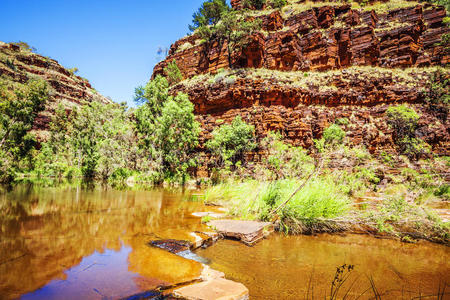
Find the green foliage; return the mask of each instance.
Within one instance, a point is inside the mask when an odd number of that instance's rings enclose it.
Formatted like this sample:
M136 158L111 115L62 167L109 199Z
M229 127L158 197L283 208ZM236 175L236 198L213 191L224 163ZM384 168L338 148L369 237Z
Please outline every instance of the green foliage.
M135 89L135 96L134 101L138 104L145 104L149 107L151 115L159 115L162 107L162 103L169 97L168 93L169 83L167 79L161 75L157 75L154 79L149 81L144 87L141 86Z
M427 84L425 92L425 98L427 102L434 104L439 104L448 105L450 101L450 74L443 69L439 69L438 69L430 75L430 78Z
M194 150L198 143L199 125L196 121L193 113L194 107L185 94L180 94L174 97L168 95L168 82L163 76L157 76L143 87L137 89L135 99L140 103L145 103L135 111L136 127L140 142L141 154L148 157L153 163L153 167L157 172L161 173L161 180L171 178L184 182L186 180L189 168L195 166L194 154Z
M56 111L50 127L50 138L48 142L43 144L41 151L35 160L35 171L38 176L69 177L82 175L87 178L94 178L109 179L118 169L138 168L137 147L134 135L134 130L125 107L118 104L104 104L96 102L86 103L69 113L60 106Z
M287 0L271 0L270 3L271 7L276 9L280 9L287 5L288 4Z
M172 60L174 61L168 63L168 64L164 70L167 75L167 78L169 85L173 85L183 80L183 77L181 72L175 60Z
M239 12L235 11L229 11L222 14L222 18L220 23L216 27L214 32L212 36L216 38L221 41L227 41L228 58L229 66L232 69L232 58L234 54L239 52L247 46L250 41L250 38L252 34L261 28L261 20L257 19L251 21L247 21Z
M195 166L195 161L193 158L193 152L198 143L199 127L199 123L195 121L195 117L193 113L194 107L186 94L179 94L174 98L169 98L164 104L161 114L157 119L153 139L156 151L161 153L163 165L169 176L181 179L183 183L187 175L188 168Z
M261 141L261 148L267 151L268 155L264 165L265 170L270 170L276 179L289 178L298 178L310 173L314 165L313 159L307 154L306 150L300 147L295 147L282 141L281 134L269 132L266 138Z
M10 44L17 46L26 51L33 52L37 51L36 50L36 48L32 47L27 43L22 41L18 41L20 42L13 42Z
M198 10L193 15L192 25L189 25L189 31L194 31L197 29L202 28L204 29L209 27L207 26L214 26L220 21L222 14L230 10L229 6L226 2L226 0L209 0L204 2Z
M67 69L71 75L73 75L79 72L79 69L76 67L72 68Z
M43 110L45 104L48 99L49 92L45 81L32 79L26 85L20 86L15 86L13 91L9 90L6 83L0 81L0 155L1 159L0 168L0 182L13 180L14 170L20 167L20 161L29 156L35 145L35 140L33 135L29 133L33 125L37 114Z
M252 220L256 219L267 220L271 217L269 213L287 199L300 184L297 180L281 180L270 183L253 181L245 181L241 183L233 182L224 183L207 189L205 193L205 202L211 202L220 203L230 208L230 212L243 218ZM283 227L288 231L296 233L307 230L326 219L334 218L342 215L349 209L349 201L347 196L340 191L340 186L336 185L331 177L320 177L310 182L286 204L279 214Z
M243 161L245 151L246 152L252 150L256 147L254 140L254 126L244 122L240 116L238 116L233 120L231 124L223 124L212 132L213 138L206 143L206 147L210 150L213 156L216 160L217 166L229 166L234 165L239 161Z
M243 3L244 8L257 9L259 9L258 10L263 8L266 2L266 0L244 0Z
M415 133L418 126L418 121L420 117L414 110L404 105L400 105L395 107L390 107L387 111L387 123L393 130L394 141L398 146L400 151L408 156L408 157L417 159L420 156L429 152L429 146L420 139L416 138Z
M325 141L325 145L328 146L334 146L338 145L342 143L346 135L345 131L338 125L336 124L331 125L331 126L324 130L323 135L323 137Z

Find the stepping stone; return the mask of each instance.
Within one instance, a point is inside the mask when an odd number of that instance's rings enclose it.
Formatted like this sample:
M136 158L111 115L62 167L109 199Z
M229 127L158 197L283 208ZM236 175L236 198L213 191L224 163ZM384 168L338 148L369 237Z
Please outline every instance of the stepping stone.
M174 296L184 299L193 300L245 300L249 299L249 291L243 284L235 282L222 278L217 278L212 280L199 283L180 288L173 292Z
M225 237L230 238L237 239L250 246L257 242L269 234L274 230L273 224L269 222L246 221L236 220L213 220L208 223L208 227L209 226Z

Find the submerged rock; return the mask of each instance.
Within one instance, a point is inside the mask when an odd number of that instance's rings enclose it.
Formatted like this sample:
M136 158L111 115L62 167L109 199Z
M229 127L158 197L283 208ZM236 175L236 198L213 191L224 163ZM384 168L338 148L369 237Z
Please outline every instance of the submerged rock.
M215 279L195 284L180 288L174 291L173 295L182 299L201 300L227 299L228 300L242 300L249 299L249 291L243 284L235 282L222 278L217 278Z
M237 239L250 246L257 242L273 231L273 224L269 222L246 221L236 220L213 220L208 223L208 227L209 226L225 237L230 238Z

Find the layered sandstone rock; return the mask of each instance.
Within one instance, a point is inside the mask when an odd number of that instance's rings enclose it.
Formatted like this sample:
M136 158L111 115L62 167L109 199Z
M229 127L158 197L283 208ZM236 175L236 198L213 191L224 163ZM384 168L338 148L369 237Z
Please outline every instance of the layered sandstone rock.
M73 74L53 59L39 55L15 45L0 42L0 78L9 82L20 84L25 84L30 78L37 77L44 79L49 85L51 89L50 98L47 104L44 112L40 113L35 122L34 130L37 132L39 138L45 139L49 123L56 107L61 104L68 110L86 101L97 101L103 103L111 103L111 101L98 93L91 85L88 80Z
M338 120L345 120L343 127L351 144L364 146L373 153L393 152L396 147L392 139L392 131L387 124L386 111L391 104L409 103L421 116L416 134L432 146L435 153L445 155L450 153L450 126L448 118L448 109L442 109L426 103L423 91L431 74L438 67L445 67L449 63L450 55L446 46L442 44L442 36L450 32L449 27L442 22L446 14L445 8L428 4L404 3L405 7L391 10L355 9L352 5L336 2L331 5L315 5L306 9L302 1L298 1L301 8L297 10L291 5L282 10L267 9L255 13L243 12L251 18L261 18L262 30L252 36L249 44L243 51L232 57L233 71L222 70L229 68L226 42L199 42L199 37L194 34L173 44L168 58L155 67L153 76L164 73L164 69L168 62L175 60L186 80L171 88L171 94L183 92L188 94L195 107L195 112L202 127L200 149L211 136L212 131L223 123L230 123L237 115L255 126L257 139L262 140L269 131L278 131L291 144L308 148L314 144L314 139L322 138L323 130ZM256 149L254 153L250 153L248 159L258 161L264 158L264 150ZM242 1L236 0L231 3L235 9L242 9ZM198 174L206 175L208 168L202 165ZM208 163L208 155L206 150L202 160Z
M383 14L377 14L375 10L368 11L352 9L349 4L315 7L304 11L281 14L278 10L268 10L267 14L257 15L262 21L262 33L255 34L249 46L242 53L238 53L232 58L234 68L265 68L275 70L301 71L334 69L365 65L389 67L404 67L446 65L450 59L450 54L439 43L443 35L450 32L450 28L442 23L446 14L445 8L426 4L396 9ZM228 68L228 56L226 42L202 42L195 34L173 44L168 58L157 65L154 70L154 75L164 73L164 69L168 62L175 60L185 78L204 73L215 72L221 68Z

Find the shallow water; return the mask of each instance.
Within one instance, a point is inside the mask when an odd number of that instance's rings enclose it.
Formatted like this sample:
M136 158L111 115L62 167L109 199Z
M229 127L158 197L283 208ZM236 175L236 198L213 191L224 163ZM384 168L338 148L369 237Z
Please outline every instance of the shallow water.
M205 229L199 218L191 216L193 212L210 211L212 207L205 207L199 202L183 200L183 193L164 190L142 191L122 191L98 188L90 189L75 185L50 187L21 184L9 192L0 194L0 299L116 299L147 291L161 285L168 285L189 281L199 276L202 268L201 264L148 245L154 239L173 239L192 240L190 232ZM449 247L427 243L408 244L362 236L349 235L345 237L325 235L314 237L303 236L291 237L276 234L251 248L234 241L220 241L209 249L196 251L196 255L208 260L213 268L224 272L227 278L241 282L250 289L251 299L304 299L307 292L313 292L316 299L328 291L337 266L347 263L356 265L346 285L357 279L349 294L354 298L369 286L367 276L372 276L377 287L386 299L411 298L419 293L426 294L436 294L440 285L450 282ZM367 299L371 295L369 291L359 299ZM309 289L308 281L312 278Z
M200 203L183 201L181 193L172 193L164 190L146 191L120 191L109 189L84 189L78 186L56 187L44 187L29 185L20 185L7 194L0 195L0 299L16 298L21 296L25 299L93 299L126 297L162 285L174 284L191 280L199 276L202 268L201 264L191 260L187 260L157 248L148 246L149 241L160 238L170 238L190 240L189 232L202 229L199 219L190 215L194 212L206 210Z
M450 299L450 253L448 247L424 242L417 244L407 244L392 240L384 240L362 235L350 235L286 236L276 233L253 247L247 247L235 241L223 241L207 249L198 251L197 254L211 260L211 267L225 273L229 279L241 282L249 288L251 299L307 299L309 294L309 299L324 299L325 293L329 296L331 292L331 286L337 267L346 264L354 265L354 270L349 273L349 277L342 287L337 299L341 299L349 289L348 299L369 299L374 297L369 278L373 278L376 287L383 299L410 299L422 295L434 295L447 284L445 299Z

